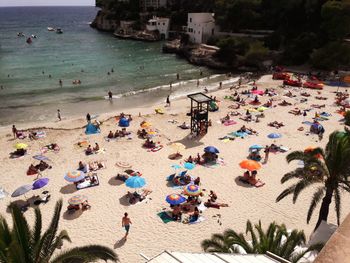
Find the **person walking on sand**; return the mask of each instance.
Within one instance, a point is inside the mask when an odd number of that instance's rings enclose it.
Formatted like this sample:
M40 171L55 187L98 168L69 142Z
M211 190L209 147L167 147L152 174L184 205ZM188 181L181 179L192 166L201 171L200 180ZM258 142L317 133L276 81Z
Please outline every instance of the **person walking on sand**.
M267 163L269 155L270 149L270 148L267 144L264 150L265 155L264 162L265 163Z
M180 76L178 72L176 75L177 80L179 80Z
M12 126L12 132L15 140L17 137L17 129L15 125Z
M170 99L169 94L166 99L166 106L169 107L170 107Z
M86 118L87 122L91 122L91 117L89 113L87 113Z
M57 111L57 116L59 121L61 121L61 114L59 108Z
M127 240L127 237L129 233L130 227L130 226L132 223L129 217L128 218L128 213L124 213L124 217L122 219L122 227L124 227L126 232L125 236L124 237L125 240Z
M63 83L61 79L59 79L59 83L60 87L62 87Z
M111 91L109 91L108 94L109 100L112 100L113 99L113 95Z

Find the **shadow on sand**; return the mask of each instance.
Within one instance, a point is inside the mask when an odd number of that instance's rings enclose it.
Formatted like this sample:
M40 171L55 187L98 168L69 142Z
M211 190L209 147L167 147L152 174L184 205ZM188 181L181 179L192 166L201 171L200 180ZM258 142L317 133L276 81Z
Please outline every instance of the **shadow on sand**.
M120 180L118 180L117 181L116 176L114 176L110 178L108 182L110 185L115 186L119 186L123 184L124 184L124 182Z
M121 239L117 241L114 245L114 249L117 249L122 247L126 243L126 239L122 238Z
M241 181L240 182L240 177L242 176L237 176L235 179L235 183L239 186L241 186L247 188L252 188L255 187L249 184L250 183L245 183Z
M67 220L73 220L78 218L82 215L83 211L84 210L80 209L75 211L74 212L66 210L63 214L63 218Z
M65 186L64 186L60 189L60 193L65 194L71 194L77 191L76 186L73 184L69 184Z

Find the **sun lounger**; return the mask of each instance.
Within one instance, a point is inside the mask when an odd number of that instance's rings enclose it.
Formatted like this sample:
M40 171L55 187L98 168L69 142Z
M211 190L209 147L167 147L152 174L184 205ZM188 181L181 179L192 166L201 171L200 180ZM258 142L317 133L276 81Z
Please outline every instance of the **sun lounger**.
M99 184L99 180L97 174L94 174L93 177L95 180L94 184L93 182L92 184L89 176L86 176L84 181L76 185L76 189L79 190L91 187L98 186Z

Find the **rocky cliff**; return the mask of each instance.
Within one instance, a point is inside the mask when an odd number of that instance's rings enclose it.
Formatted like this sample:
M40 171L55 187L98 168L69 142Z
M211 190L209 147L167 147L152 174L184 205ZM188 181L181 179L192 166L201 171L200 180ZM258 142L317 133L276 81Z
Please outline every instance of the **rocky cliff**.
M118 21L114 20L111 18L111 14L108 10L102 9L100 10L99 10L95 18L91 24L90 26L99 30L104 31L113 32L117 29L119 25Z

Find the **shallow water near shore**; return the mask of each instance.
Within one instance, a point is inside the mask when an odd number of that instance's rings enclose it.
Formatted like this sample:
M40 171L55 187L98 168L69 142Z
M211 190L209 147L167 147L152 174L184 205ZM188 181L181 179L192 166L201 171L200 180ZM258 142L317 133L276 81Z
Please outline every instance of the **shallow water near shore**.
M199 89L224 79L224 76L214 75L220 73L190 64L174 55L161 53L162 42L148 43L116 39L109 33L101 33L88 26L99 9L92 7L17 7L15 8L0 8L0 84L3 88L0 92L0 125L22 122L30 122L54 120L56 116L56 110L59 108L64 116L70 116L82 114L88 112L99 113L143 105L150 105L164 100L167 95L171 93L171 97L177 97L197 88L197 79L202 78ZM112 103L108 102L104 98L109 89L118 97ZM63 34L48 31L46 27L62 28ZM30 45L26 43L26 38L33 34L37 36ZM26 37L17 37L17 32L23 32ZM83 83L79 85L71 84L78 79ZM180 81L176 80L176 73L180 73ZM174 82L170 92L169 82ZM63 83L62 88L59 84L60 78ZM213 75L211 79L206 78Z

